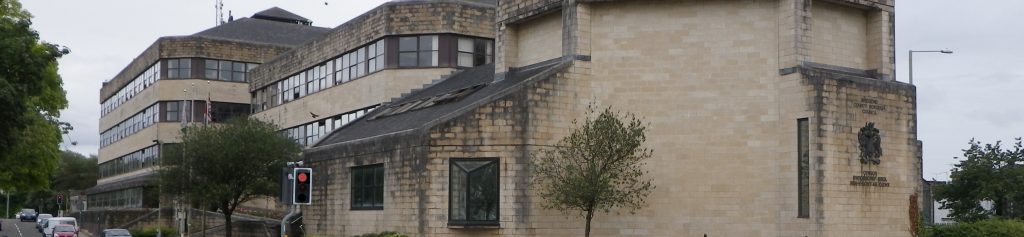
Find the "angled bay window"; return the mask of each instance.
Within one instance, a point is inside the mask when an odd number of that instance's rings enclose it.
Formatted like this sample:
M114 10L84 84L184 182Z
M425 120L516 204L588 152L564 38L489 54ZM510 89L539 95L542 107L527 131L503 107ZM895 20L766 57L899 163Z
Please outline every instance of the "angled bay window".
M435 35L424 35L426 36L406 37L399 37L399 67L429 67L438 65L438 37Z
M457 51L458 49L457 64L460 67L473 67L491 63L493 51L493 41L484 39L479 39L460 37L458 40Z
M376 164L374 165L360 166L351 168L352 173L351 184L351 209L356 210L376 210L383 209L384 181L384 164Z
M477 159L450 159L449 207L449 224L456 225L498 225L499 209L499 166L497 158L489 158Z
M191 59L185 58L179 59L167 59L167 78L191 78Z

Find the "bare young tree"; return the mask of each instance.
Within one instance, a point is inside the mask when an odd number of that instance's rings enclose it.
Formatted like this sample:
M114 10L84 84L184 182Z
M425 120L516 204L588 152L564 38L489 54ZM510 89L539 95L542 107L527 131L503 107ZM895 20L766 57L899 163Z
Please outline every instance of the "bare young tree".
M634 114L613 112L610 107L594 117L595 111L591 106L587 113L587 119L581 124L574 120L574 130L551 148L542 150L535 155L533 167L535 184L538 188L541 196L546 202L542 203L542 207L568 213L579 214L586 219L585 236L590 237L591 223L596 211L609 212L613 209L625 209L631 214L646 205L645 199L655 188L651 179L646 178L645 160L651 157L653 151L644 147L646 126Z

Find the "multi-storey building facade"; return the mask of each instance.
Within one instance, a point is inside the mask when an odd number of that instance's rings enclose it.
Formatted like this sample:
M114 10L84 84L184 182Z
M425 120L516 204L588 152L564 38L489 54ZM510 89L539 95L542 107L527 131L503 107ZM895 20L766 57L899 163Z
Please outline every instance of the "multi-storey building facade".
M655 151L645 167L657 188L647 199L648 206L633 214L610 214L594 217L594 236L912 236L920 185L920 145L916 132L916 98L914 86L893 80L894 70L893 0L639 1L587 0L500 1L496 11L495 63L468 69L388 103L310 145L303 157L318 173L312 206L302 209L307 233L353 235L390 230L423 236L567 236L583 234L581 217L541 208L542 199L531 185L531 156L567 134L574 119L581 119L589 104L635 114L648 123L647 146Z
M283 132L305 147L335 129L343 126L393 98L423 86L461 69L492 63L493 57L493 37L494 1L451 0L447 1L396 1L383 4L335 28L325 35L284 53L252 71L251 90L253 117L275 123L284 128Z
M98 153L99 179L96 186L87 190L89 210L157 207L158 195L155 185L155 171L161 148L180 142L180 132L184 122L206 122L206 101L210 101L212 123L237 116L248 116L250 112L248 86L251 76L250 72L260 64L296 46L326 33L329 29L311 26L310 20L276 7L255 14L250 18L237 19L191 35L163 37L152 44L111 80L104 82L101 91L101 112L100 125L101 147Z

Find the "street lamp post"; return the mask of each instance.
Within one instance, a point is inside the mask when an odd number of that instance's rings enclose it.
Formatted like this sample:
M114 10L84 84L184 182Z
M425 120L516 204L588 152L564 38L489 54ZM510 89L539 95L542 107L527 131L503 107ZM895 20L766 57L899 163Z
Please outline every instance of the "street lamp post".
M157 237L162 237L162 230L163 226L162 217L162 200L164 195L162 192L162 181L158 180L158 193L157 197L158 203L158 213L157 220L158 224L157 231ZM157 156L159 168L163 168L163 164L162 153L164 152L163 143L158 139L154 139L153 142L157 143L158 147L158 152ZM159 137L159 131L157 135ZM157 127L159 128L159 124Z
M924 50L920 51L910 50L908 52L908 62L909 68L908 72L909 78L909 84L913 84L913 53L922 53L926 52L931 53L936 53L951 54L954 52L950 50Z

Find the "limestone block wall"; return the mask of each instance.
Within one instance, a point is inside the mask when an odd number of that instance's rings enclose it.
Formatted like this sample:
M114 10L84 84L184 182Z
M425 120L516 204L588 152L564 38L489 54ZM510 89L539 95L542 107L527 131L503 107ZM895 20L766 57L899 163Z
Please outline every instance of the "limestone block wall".
M803 70L804 87L814 93L812 106L816 109L812 119L818 123L812 125L812 162L817 163L819 175L815 181L823 192L818 217L824 229L822 236L910 236L909 201L911 194L920 191L920 154L916 132L916 94L913 85L854 77L817 70ZM880 164L865 164L860 161L861 152L858 147L858 131L869 122L874 123L880 134L883 153ZM867 176L876 183L886 183L882 185L854 184L850 181L861 181Z
M867 35L868 27L867 12L862 9L822 1L813 3L811 13L811 29L812 41L810 51L811 61L818 63L864 70L868 70L868 39Z
M425 68L423 69L387 69L379 71L364 77L311 94L299 99L256 113L252 117L272 122L283 128L287 128L317 120L322 118L311 118L310 112L323 116L330 116L389 101L394 98L430 83L452 73L456 69L448 68Z
M634 231L656 236L777 236L782 232L781 223L804 224L811 221L796 218L796 197L785 191L796 192L795 120L791 114L783 114L780 107L789 103L781 98L778 70L779 60L777 23L778 3L774 1L617 1L590 4L590 36L591 43L593 100L600 105L636 114L650 124L647 144L655 151L648 165L657 188L648 200L649 206L634 216L624 215L602 219L596 226L619 231ZM799 113L799 109L790 109L789 113ZM672 24L657 24L653 22L672 22ZM783 174L784 169L795 170Z
M516 32L517 46L515 54L516 61L507 63L512 67L520 67L529 65L562 56L562 28L563 30L562 15L560 12L554 12L539 17L526 23L521 24L516 26Z
M386 231L396 231L404 233L422 233L426 228L427 221L438 217L426 215L426 210L438 200L434 191L445 187L431 182L428 161L422 136L406 133L365 141L329 146L322 148L307 150L305 156L307 164L314 169L314 183L313 205L303 207L303 215L307 233L313 233L322 236L349 236ZM351 167L384 163L385 178L384 183L384 208L380 210L351 210Z

